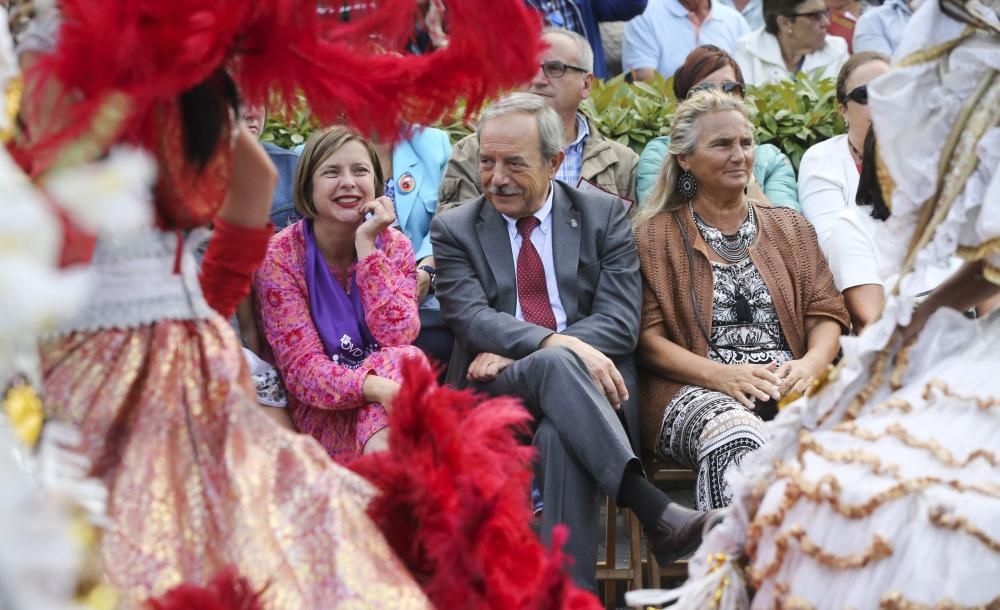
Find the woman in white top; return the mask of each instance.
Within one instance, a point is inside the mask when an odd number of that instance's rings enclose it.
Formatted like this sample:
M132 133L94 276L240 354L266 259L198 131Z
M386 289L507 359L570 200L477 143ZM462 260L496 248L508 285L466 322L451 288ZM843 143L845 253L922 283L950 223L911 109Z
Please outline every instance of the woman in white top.
M803 156L799 170L798 188L801 211L815 227L821 248L829 260L829 242L833 224L843 210L854 208L864 139L870 122L867 91L868 82L889 70L889 58L882 53L864 52L853 55L843 66L837 78L836 92L842 114L848 126L848 133L828 139L813 146Z
M888 292L896 288L905 253L906 243L894 237L899 224L886 222L892 213L885 201L877 176L876 139L874 130L869 129L864 141L862 164L855 201L856 205L842 211L833 223L827 256L837 290L842 291L852 323L852 331L857 334L879 316L884 307ZM911 281L901 290L909 295L920 296L931 291L960 268L962 260L953 256L947 264L931 266L919 281Z
M851 207L840 212L833 223L827 256L837 289L842 292L851 318L854 333L858 334L872 320L878 316L885 303L885 290L891 279L899 270L900 257L883 251L884 244L893 241L885 239L887 230L884 221L890 216L890 211L883 198L878 183L875 170L875 139L873 130L869 129L865 139L861 176L857 186L856 205L865 207Z
M850 55L845 39L826 35L830 24L829 12L823 0L763 0L764 27L740 38L733 55L739 65L748 85L757 85L787 79L794 79L798 72L811 72L822 69L824 77L833 78Z

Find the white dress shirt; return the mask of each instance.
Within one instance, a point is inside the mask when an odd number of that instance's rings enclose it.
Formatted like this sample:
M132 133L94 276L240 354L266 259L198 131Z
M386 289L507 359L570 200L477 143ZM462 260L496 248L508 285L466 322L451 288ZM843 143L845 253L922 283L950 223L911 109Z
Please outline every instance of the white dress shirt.
M531 240L541 259L544 270L547 291L556 323L556 332L560 332L565 329L567 317L559 295L553 253L552 227L553 223L552 219L553 197L554 190L550 182L548 193L543 207L533 214L541 223L531 233ZM516 278L517 265L522 239L517 230L516 223L517 219L502 215L507 224ZM524 321L519 297L516 301L515 317L519 320Z

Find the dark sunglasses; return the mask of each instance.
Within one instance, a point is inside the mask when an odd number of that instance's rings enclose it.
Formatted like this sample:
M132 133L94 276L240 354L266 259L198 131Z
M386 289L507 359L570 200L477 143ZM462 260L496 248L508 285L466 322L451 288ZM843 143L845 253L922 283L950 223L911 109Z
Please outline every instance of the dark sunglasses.
M559 78L563 77L568 69L574 70L585 74L589 71L580 67L571 65L558 61L548 61L540 64L544 75L549 78Z
M742 98L744 97L745 89L743 84L733 81L725 81L721 83L700 83L691 87L687 96L689 98L698 91L721 89L725 93L732 95L736 95Z
M789 13L784 16L791 17L807 17L818 22L829 18L830 14L830 9L822 9L820 10L798 13Z
M868 98L867 85L862 85L847 93L843 102L844 104L849 100L861 105L868 105Z

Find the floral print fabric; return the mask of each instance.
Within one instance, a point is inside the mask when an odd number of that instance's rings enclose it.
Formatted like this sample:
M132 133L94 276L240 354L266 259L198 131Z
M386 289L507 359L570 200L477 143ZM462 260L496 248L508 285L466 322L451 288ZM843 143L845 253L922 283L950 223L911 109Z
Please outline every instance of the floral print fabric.
M299 222L278 233L271 241L263 264L255 277L255 289L264 333L287 389L289 414L300 431L313 435L334 459L343 463L359 455L369 438L389 424L383 405L366 402L362 391L368 373L400 381L402 363L408 357L425 359L424 353L411 345L420 329L417 298L415 260L409 240L401 233L391 228L381 233L379 249L345 270L349 274L355 274L368 326L381 349L367 357L360 368L352 369L334 362L325 352L309 311L305 271L304 222ZM331 269L338 282L343 286L346 278L337 269Z

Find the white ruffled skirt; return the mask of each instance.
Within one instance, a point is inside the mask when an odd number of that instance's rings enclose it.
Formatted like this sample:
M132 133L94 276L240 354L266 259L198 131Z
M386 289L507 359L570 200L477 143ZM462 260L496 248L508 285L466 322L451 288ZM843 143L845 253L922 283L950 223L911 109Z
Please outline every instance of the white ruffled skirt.
M937 311L911 351L901 386L894 391L885 384L866 404L857 418L837 417L837 423L797 431L797 441L775 461L769 486L750 491L752 507L744 547L750 558L749 577L756 590L751 608L797 607L822 609L865 608L981 607L1000 603L1000 320L997 314L975 322L952 310Z

